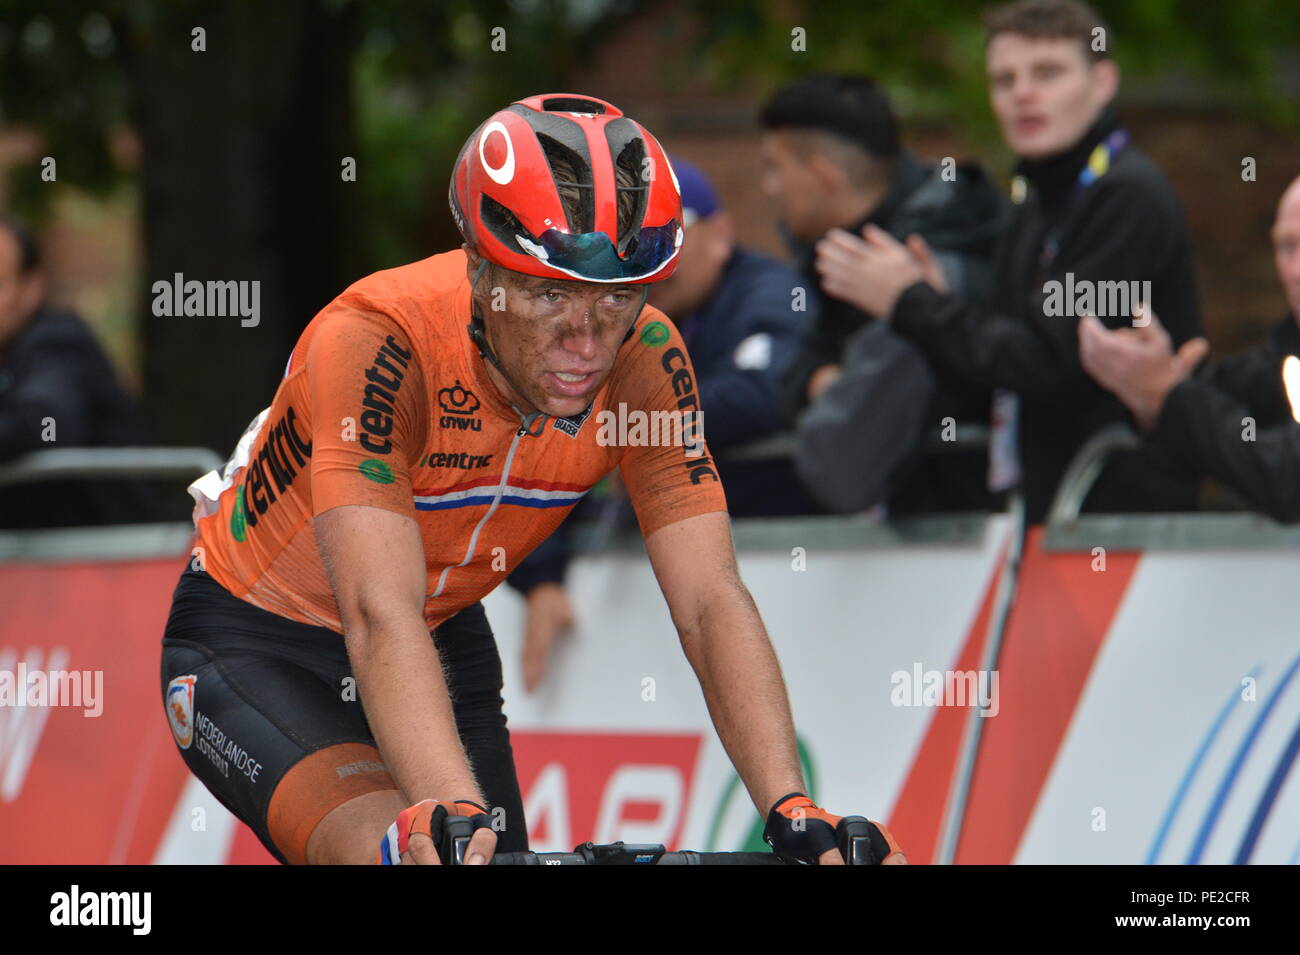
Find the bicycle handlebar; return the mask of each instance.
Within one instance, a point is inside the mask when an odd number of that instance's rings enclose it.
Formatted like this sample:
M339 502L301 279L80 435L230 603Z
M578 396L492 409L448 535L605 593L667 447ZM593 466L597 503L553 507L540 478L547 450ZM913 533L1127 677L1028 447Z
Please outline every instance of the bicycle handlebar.
M489 864L494 865L752 865L789 865L771 852L725 852L665 851L662 845L633 847L620 843L597 845L589 843L570 853L507 852L495 854ZM631 858L604 858L582 851L587 846L599 850L610 850L621 847L623 853L631 853Z
M583 843L570 853L511 852L494 854L491 865L794 865L773 853L757 852L699 852L687 850L668 852L662 844L630 844L619 841L611 844ZM881 861L874 858L870 846L870 823L862 816L847 816L842 819L836 829L838 847L847 865L869 865ZM443 841L437 849L444 865L461 865L473 831L473 825L466 817L448 816L443 823Z

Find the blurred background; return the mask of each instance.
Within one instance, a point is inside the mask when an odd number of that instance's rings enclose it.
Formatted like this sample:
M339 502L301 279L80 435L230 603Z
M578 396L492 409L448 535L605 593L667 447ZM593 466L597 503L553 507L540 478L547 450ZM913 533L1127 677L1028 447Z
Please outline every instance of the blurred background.
M74 666L107 675L108 717L87 725L73 707L0 708L0 862L266 862L271 858L183 766L157 709L157 642L181 560L194 553L186 482L227 456L251 418L270 403L296 337L318 311L359 277L458 246L446 198L455 153L487 114L529 94L572 91L611 100L713 180L744 244L787 259L774 208L761 195L757 110L774 90L810 72L859 71L880 80L902 120L905 143L926 159L979 160L1003 189L1013 166L988 106L981 3L974 0L429 0L0 0L0 210L39 232L56 302L83 317L142 406L153 445L211 450L177 465L157 524L0 535L0 669ZM1299 659L1295 647L1297 534L1249 515L1068 519L1019 545L1023 523L1009 514L941 516L894 528L863 516L736 523L742 567L786 668L810 790L827 805L885 813L914 862L1199 862L1220 810L1228 808L1203 861L1248 861L1276 800L1258 862L1300 860ZM523 790L545 801L529 819L551 814L533 844L560 849L600 835L597 793L618 792L623 768L680 781L654 827L638 816L619 838L711 848L761 848L758 825L696 693L686 660L663 638L673 627L639 547L620 549L610 535L575 563L576 628L539 692L524 694L525 605L502 588L486 599L503 648L512 731ZM1177 191L1189 222L1204 323L1218 357L1260 342L1286 310L1268 239L1280 193L1300 171L1300 3L1098 0L1123 77L1117 112ZM914 707L893 702L887 677L925 665L1007 671L1005 714L985 731L964 706ZM260 322L154 316L152 284L185 279L260 282ZM48 817L93 812L74 837L50 846ZM659 674L663 703L646 708L637 680ZM1263 674L1261 704L1226 708ZM1110 807L1115 824L1109 841L1095 825L1095 806ZM195 806L211 812L211 830L193 827Z
M93 326L128 386L142 397L153 442L229 450L248 421L268 403L297 334L323 305L359 276L452 248L459 240L445 203L448 172L459 146L485 115L517 98L542 91L579 91L611 100L712 177L737 222L740 241L784 256L772 211L759 192L755 110L775 87L812 70L864 71L882 80L903 120L906 141L922 155L980 159L1003 186L1012 162L998 138L986 97L980 3L938 0L916 3L565 0L405 3L388 0L232 0L222 3L5 0L0 6L0 209L37 226L44 239L56 302L72 306ZM1283 3L1190 4L1163 0L1100 1L1124 76L1119 113L1176 187L1190 223L1207 328L1218 355L1249 345L1284 310L1267 239L1277 197L1300 165L1300 5ZM180 271L188 278L260 279L262 320L256 328L221 319L177 322L151 316L149 286ZM794 27L806 29L806 52L790 49ZM1242 181L1244 158L1256 159L1256 181ZM187 516L189 499L178 493L172 518ZM205 30L204 51L192 50L193 28ZM340 174L347 157L355 159L355 182Z

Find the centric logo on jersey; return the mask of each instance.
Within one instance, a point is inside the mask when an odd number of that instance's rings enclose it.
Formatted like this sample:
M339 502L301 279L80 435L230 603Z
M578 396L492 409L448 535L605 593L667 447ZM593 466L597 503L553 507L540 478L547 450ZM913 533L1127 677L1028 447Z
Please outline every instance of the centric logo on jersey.
M193 741L194 725L194 686L196 682L196 676L191 674L177 677L170 681L165 696L165 702L168 720L177 743L181 749L188 749Z
M304 441L298 430L296 410L290 405L281 417L259 437L260 449L249 457L242 481L235 490L230 519L231 536L238 542L245 541L250 529L256 528L261 517L283 497L297 475L306 470L312 451L312 442Z
M407 373L413 352L403 346L390 334L378 350L371 366L365 373L362 387L364 412L359 416L363 429L359 440L362 447L369 453L387 455L392 451L391 434L393 430L397 397Z
M445 388L438 390L438 400L443 413L440 419L440 426L445 429L481 431L482 422L474 415L480 406L480 402L472 391L462 386L458 378L452 387Z
M463 470L481 468L490 465L494 454L479 455L466 452L431 452L420 459L418 467L441 468L451 468Z

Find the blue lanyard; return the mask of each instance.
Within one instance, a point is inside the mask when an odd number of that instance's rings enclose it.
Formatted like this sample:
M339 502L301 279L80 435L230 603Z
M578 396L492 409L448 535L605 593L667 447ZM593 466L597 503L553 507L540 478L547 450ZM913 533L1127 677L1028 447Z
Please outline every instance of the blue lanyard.
M1094 148L1079 174L1067 206L1067 215L1062 220L1062 225L1084 191L1109 171L1116 156L1128 145L1130 138L1126 130L1118 128ZM1061 236L1061 226L1059 225L1050 231L1044 241L1039 263L1044 270L1048 269L1059 253Z

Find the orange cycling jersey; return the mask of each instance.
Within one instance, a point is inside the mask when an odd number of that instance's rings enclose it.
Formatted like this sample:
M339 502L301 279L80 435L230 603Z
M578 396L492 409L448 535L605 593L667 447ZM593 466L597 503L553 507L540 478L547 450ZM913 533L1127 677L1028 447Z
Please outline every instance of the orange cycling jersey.
M367 505L401 513L417 521L428 571L424 616L430 629L486 595L555 529L576 502L604 475L619 466L644 535L689 516L726 509L723 491L703 439L660 440L666 432L681 438L683 428L654 427L699 411L693 371L679 334L662 313L647 305L587 412L572 417L525 420L496 389L468 332L471 294L464 251L454 251L369 276L354 284L316 315L298 339L272 403L248 426L229 462L190 485L204 569L234 595L280 616L343 633L338 610L317 547L312 518L339 505Z

